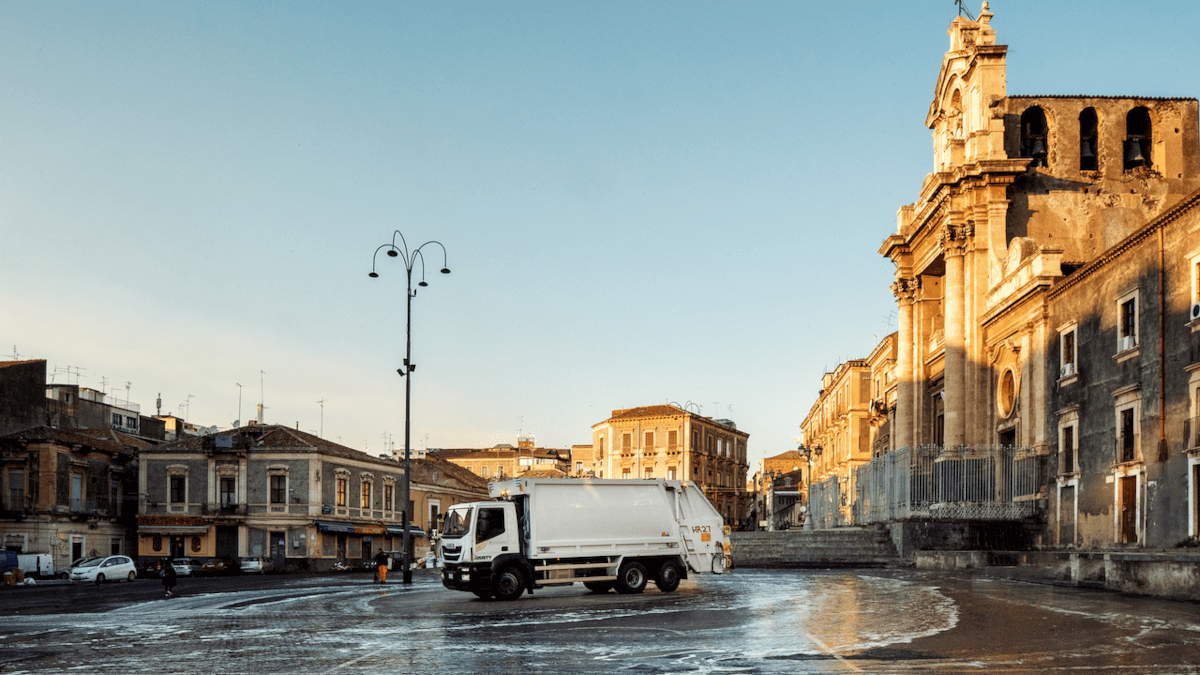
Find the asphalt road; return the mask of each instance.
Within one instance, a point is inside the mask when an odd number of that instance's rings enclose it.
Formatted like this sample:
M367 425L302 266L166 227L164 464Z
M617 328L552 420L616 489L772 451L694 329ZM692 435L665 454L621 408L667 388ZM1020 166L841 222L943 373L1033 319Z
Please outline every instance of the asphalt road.
M515 602L481 601L472 595L443 589L434 573L416 572L412 586L372 584L368 574L181 579L178 598L166 599L153 579L101 586L64 584L0 590L5 624L0 632L0 672L7 673L374 673L719 673L1200 673L1200 606L1184 603L983 578L904 571L817 571L739 570L729 575L693 577L670 595L652 589L639 596L592 595L579 586L540 590Z

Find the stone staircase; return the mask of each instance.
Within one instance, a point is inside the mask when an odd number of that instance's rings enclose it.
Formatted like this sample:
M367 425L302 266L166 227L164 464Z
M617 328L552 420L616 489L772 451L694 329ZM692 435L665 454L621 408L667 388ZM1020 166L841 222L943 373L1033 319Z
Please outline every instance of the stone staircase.
M873 528L837 528L839 529L810 531L798 530L767 532L731 532L732 557L735 567L788 568L864 568L897 567L904 565L887 531Z

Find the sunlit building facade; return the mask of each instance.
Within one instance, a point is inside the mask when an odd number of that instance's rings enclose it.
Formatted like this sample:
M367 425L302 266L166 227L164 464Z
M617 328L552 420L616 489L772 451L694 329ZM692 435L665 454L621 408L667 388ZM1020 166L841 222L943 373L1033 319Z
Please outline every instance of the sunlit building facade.
M1197 535L1195 418L1200 412L1195 383L1200 364L1193 307L1198 301L1196 191L1200 186L1200 129L1197 99L1099 96L1015 96L1006 91L1006 46L997 43L986 2L979 19L955 18L926 122L934 136L934 168L922 185L917 201L899 209L897 229L878 251L896 264L894 290L899 316L895 355L894 412L888 421L889 448L933 446L952 456L960 447L1018 447L1018 457L1035 458L1042 472L1037 490L1020 496L1046 508L1050 524L1038 543L1069 547L1166 546Z
M724 517L726 525L737 530L743 526L750 511L750 494L746 489L748 467L747 452L748 433L737 429L732 420L717 420L687 411L672 405L655 405L613 411L611 418L592 426L593 447L599 469L597 478L665 478L691 481L701 486L709 500Z

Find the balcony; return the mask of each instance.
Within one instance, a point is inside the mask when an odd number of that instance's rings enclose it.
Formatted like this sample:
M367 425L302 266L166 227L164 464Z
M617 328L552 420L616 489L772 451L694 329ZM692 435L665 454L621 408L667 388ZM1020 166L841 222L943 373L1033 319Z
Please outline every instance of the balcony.
M201 504L201 515L212 517L238 517L247 515L247 506L244 504L210 504Z

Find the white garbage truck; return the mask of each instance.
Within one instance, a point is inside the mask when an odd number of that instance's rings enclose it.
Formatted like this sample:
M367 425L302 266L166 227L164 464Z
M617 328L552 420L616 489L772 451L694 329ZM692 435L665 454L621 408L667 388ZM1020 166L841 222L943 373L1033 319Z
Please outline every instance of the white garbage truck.
M694 483L678 480L517 478L490 483L490 495L495 501L456 504L447 510L438 547L444 587L471 592L481 598L513 600L534 589L580 582L592 592L641 593L652 580L661 591L673 592L689 572L722 574L730 564L724 520Z

